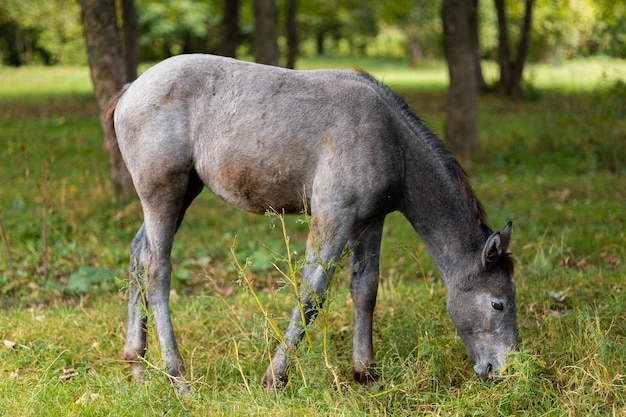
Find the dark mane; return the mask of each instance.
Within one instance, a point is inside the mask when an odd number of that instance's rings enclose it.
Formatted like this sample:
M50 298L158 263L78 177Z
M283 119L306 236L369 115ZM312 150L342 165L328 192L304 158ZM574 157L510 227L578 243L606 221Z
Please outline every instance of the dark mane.
M500 256L499 261L501 267L510 277L514 277L514 273L515 261L512 255L508 252L505 252Z
M421 140L430 148L449 174L455 180L459 187L460 192L476 220L480 230L487 236L491 233L488 223L487 215L483 206L476 196L469 182L468 175L446 146L419 117L412 112L405 99L395 93L388 87L376 79L370 74L361 68L355 67L355 72L369 82L375 84L387 99L400 109L417 131Z

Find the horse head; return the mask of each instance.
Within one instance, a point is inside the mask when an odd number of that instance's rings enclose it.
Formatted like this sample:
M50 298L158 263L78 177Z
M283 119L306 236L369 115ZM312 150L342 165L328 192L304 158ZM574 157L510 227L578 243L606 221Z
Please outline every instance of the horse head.
M461 279L455 280L449 289L448 312L471 357L475 364L474 369L483 379L497 375L504 366L508 355L517 348L516 307L516 293L513 278L513 262L506 251L511 237L511 223L508 223L502 231L491 234L486 241L479 260L475 260L475 269Z

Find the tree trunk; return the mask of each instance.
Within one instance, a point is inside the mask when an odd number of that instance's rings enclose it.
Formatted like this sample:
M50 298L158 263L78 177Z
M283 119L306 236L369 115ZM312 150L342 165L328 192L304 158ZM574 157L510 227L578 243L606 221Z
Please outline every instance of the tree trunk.
M222 36L220 44L218 48L218 54L223 56L236 58L236 51L240 41L239 14L239 0L224 0L224 12L221 24L221 34Z
M500 70L500 79L497 86L497 92L500 94L507 95L507 92L511 84L512 76L512 65L510 53L508 26L505 8L504 0L495 0L495 4L497 13L498 29L498 59Z
M324 54L325 50L324 44L325 36L324 32L319 31L321 32L317 32L315 36L316 40L316 51L318 56L320 56Z
M526 5L524 19L517 51L516 63L514 77L516 81L517 90L515 91L518 95L521 91L521 86L523 78L523 71L528 52L529 40L532 23L532 15L534 0L526 0Z
M443 0L441 10L444 33L444 44L450 79L450 84L448 93L446 117L444 129L445 138L449 147L459 158L468 160L479 147L477 124L477 86L475 65L476 61L469 26L469 4L464 0Z
M478 7L479 0L473 0L469 8L469 28L471 36L472 46L476 62L474 67L476 71L476 80L478 84L478 91L484 92L489 90L488 86L484 78L482 70L481 61L482 55L480 47L479 30L480 24L479 20Z
M534 0L526 0L526 6L524 19L517 50L516 60L514 62L511 56L509 40L508 25L504 0L495 0L498 20L499 44L498 51L499 55L500 75L500 79L497 88L497 93L511 97L516 97L521 93L523 76L523 71L527 55L532 19L532 13Z
M277 28L278 12L275 0L254 0L254 8L255 24L252 42L256 62L258 63L279 66L279 55L276 37Z
M139 65L139 29L137 25L137 10L135 7L135 0L122 0L122 16L124 31L124 57L126 72L126 82L133 82L137 77L137 68Z
M416 67L420 65L424 57L422 45L420 37L420 28L417 22L413 21L410 17L406 22L406 32L409 40L408 45L409 52L408 55L410 59L411 66Z
M137 73L139 61L139 33L138 26L135 3L134 0L122 0L122 15L123 23L124 45L124 52L126 75L126 82L133 82L137 77L138 73Z
M297 18L298 0L289 0L287 18L287 68L294 69L295 67L295 63L298 53L298 30Z
M126 78L125 67L121 43L118 35L115 0L80 0L81 10L81 15L86 43L91 77L99 110L101 125L104 131L105 106L110 97L124 85ZM104 143L108 156L111 180L115 194L120 198L126 198L132 194L133 188L131 178L121 157L120 151L116 139L111 140L104 135Z

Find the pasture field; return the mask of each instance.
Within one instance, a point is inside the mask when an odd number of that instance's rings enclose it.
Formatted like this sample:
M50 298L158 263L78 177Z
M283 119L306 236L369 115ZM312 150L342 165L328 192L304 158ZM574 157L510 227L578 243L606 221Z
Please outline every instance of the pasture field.
M511 358L512 369L498 382L479 380L446 312L446 290L422 242L400 214L389 215L383 240L381 278L374 333L379 382L367 389L353 382L350 369L352 312L346 268L336 274L328 302L299 349L285 389L269 393L258 385L278 338L270 323L285 331L293 300L293 276L297 276L307 231L305 217L254 216L234 210L206 191L193 204L174 244L171 304L174 326L192 381L192 393L180 394L165 379L151 328L145 382L135 383L121 357L124 335L126 273L129 244L142 219L139 202L113 199L87 68L0 68L0 416L232 416L388 416L431 415L626 416L626 92L626 61L598 59L529 67L531 85L522 100L510 101L489 95L481 97L479 111L481 154L465 166L495 229L513 220L512 250L515 254L520 351ZM394 63L367 61L358 63L405 96L414 111L441 133L445 104L446 68L436 65L413 70ZM303 67L349 67L353 62L310 60Z

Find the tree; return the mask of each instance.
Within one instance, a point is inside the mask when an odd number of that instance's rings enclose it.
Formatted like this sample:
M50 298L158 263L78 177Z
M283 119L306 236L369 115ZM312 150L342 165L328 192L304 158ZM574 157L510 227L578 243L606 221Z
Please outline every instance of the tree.
M407 41L406 52L407 50L407 57L413 66L418 66L425 56L431 55L434 48L439 49L440 43L440 36L438 29L440 23L439 18L440 9L437 3L429 0L396 0L383 3L380 14L382 22L397 27L405 33Z
M517 49L517 54L515 60L512 59L512 55L510 50L508 26L504 0L495 0L498 22L499 43L498 52L498 58L500 69L500 79L497 86L498 93L511 97L518 96L521 92L524 65L527 57L532 18L532 13L534 0L525 0L525 11Z
M138 13L141 35L142 58L147 60L156 61L162 60L171 56L184 53L205 52L209 50L216 51L219 37L218 33L210 33L209 29L218 28L221 14L217 12L217 3L204 0L168 0L166 1L146 1L138 2Z
M287 62L286 66L291 69L295 68L295 63L298 53L298 31L297 18L298 0L288 0L287 21Z
M94 86L94 92L98 105L101 124L104 130L105 106L110 97L122 87L127 79L121 41L118 34L115 0L80 0L81 15L88 54L88 60L91 78ZM132 181L123 160L116 139L111 140L104 134L105 146L108 156L111 180L115 194L121 198L129 197L133 189Z
M469 25L470 17L469 3L465 0L443 0L441 10L444 33L444 44L450 80L447 102L446 118L444 128L444 134L448 145L453 152L462 159L469 159L479 146L477 124L477 100L478 86L475 68L476 62Z
M131 82L137 78L137 72L139 61L139 34L136 9L134 0L122 0L122 14L123 24L124 46L124 52L126 76L126 82Z
M1 0L0 5L0 62L12 65L27 65L35 63L54 65L59 63L75 65L85 62L85 48L82 28L77 18L80 12L80 8L77 0Z
M224 0L224 11L220 25L221 27L221 38L217 53L222 56L231 57L236 58L236 51L240 41L239 14L239 0Z
M256 62L264 64L279 66L279 54L276 36L277 30L278 10L275 0L254 0L254 10L255 24L252 42L253 50Z
M479 91L488 91L489 88L483 76L481 62L482 54L480 44L480 31L479 14L478 10L479 6L479 0L473 0L469 8L469 27L475 61L474 68L476 72L475 76Z

